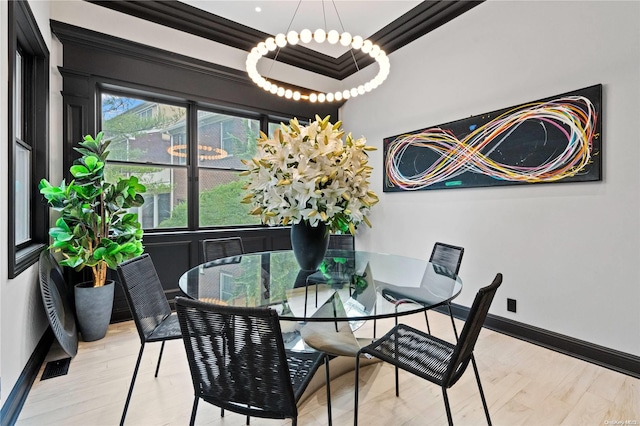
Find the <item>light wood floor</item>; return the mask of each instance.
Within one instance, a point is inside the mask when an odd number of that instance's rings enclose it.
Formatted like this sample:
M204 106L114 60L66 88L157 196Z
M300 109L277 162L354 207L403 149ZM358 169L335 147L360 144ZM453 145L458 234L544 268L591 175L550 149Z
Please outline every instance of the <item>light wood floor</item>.
M640 380L497 333L484 329L477 344L475 354L494 425L640 425ZM106 337L98 342L80 343L78 354L72 361L67 375L42 381L36 380L17 422L17 426L68 425L118 425L139 347L139 339L133 322L111 325ZM188 425L193 398L192 386L181 340L166 344L158 379L153 377L160 344L147 344L127 417L127 425ZM400 373L400 397L394 397L393 368L387 364L377 363L363 368L361 372L360 425L445 425L446 417L441 392L438 387L404 372ZM449 393L455 425L481 425L486 423L473 372L470 367ZM352 424L354 375L351 371L332 380L333 423L338 426ZM324 387L302 402L298 424L315 426L327 424ZM219 409L201 401L196 420L197 425L244 425L244 417L229 412L221 419ZM454 340L449 318L437 313L429 313L433 333L445 339ZM289 425L290 421L267 420L252 418L251 425ZM405 322L425 329L424 316L420 315L405 318ZM378 331L392 326L390 322L378 321ZM368 323L359 332L366 335L371 333ZM53 349L49 359L60 357Z

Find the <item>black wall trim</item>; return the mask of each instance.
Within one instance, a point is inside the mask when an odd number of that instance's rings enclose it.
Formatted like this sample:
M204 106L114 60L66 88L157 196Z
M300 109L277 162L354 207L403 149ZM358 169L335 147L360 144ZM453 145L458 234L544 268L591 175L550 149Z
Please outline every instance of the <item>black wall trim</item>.
M174 0L163 1L151 0L136 1L114 0L105 1L99 0L85 0L95 4L182 31L249 52L251 48L271 35ZM432 0L423 2L368 38L374 42L389 54L455 18L483 2L485 0L475 1ZM336 79L341 80L358 71L349 52L335 58L298 45L281 50L278 55L278 61ZM355 55L360 70L375 61L368 55L359 52Z
M85 96L93 89L88 82L93 76L104 83L111 82L116 86L119 80L127 88L132 83L148 90L174 96L179 99L189 99L218 106L255 111L257 106L266 113L286 117L313 118L316 113L322 117L329 115L334 119L338 118L338 109L344 102L323 103L297 102L274 96L257 87L243 71L208 62L94 31L52 20L51 25L52 31L63 44L63 74L73 75L86 81L80 86L73 88L65 78L64 95ZM90 116L94 111L87 111Z
M0 415L2 426L6 426L15 424L17 420L31 388L39 372L40 368L46 357L54 339L54 334L49 326L38 343L17 381L2 407Z
M489 314L484 324L486 328L541 346L591 363L640 379L640 357L605 347L564 335L498 316ZM452 310L454 317L465 320L469 311L468 307L452 304ZM436 309L443 313L448 314L446 307Z

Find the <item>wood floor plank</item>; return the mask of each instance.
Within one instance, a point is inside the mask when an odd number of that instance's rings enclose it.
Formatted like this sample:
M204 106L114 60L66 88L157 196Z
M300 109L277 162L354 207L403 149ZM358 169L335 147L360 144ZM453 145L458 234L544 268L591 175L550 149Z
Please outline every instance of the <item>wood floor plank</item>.
M485 329L481 333L476 347L475 356L494 425L603 425L605 421L624 421L640 426L640 380ZM111 325L105 338L97 342L81 342L78 354L72 361L67 375L35 382L18 419L17 426L87 426L118 425L140 344L133 321ZM447 423L441 388L405 372L400 372L400 397L395 397L394 370L389 364L375 363L361 368L359 418L362 426L406 426L443 425ZM132 397L126 424L136 426L183 425L188 423L193 399L193 391L182 341L173 341L166 344L159 376L154 375L160 344L147 344ZM487 424L471 366L457 384L448 392L455 424L473 426ZM353 425L353 404L354 372L350 371L332 380L333 425ZM298 424L305 426L327 426L325 388L321 388L301 404ZM228 412L221 419L219 408L200 402L195 425L219 426L244 425L245 417ZM450 317L437 313L429 313L432 334L454 342ZM426 331L424 314L402 317L401 321ZM291 425L290 421L251 419L252 426L270 426ZM381 335L393 326L393 320L377 321L377 336ZM372 335L373 324L370 320L356 334L363 337ZM459 331L464 323L456 320Z

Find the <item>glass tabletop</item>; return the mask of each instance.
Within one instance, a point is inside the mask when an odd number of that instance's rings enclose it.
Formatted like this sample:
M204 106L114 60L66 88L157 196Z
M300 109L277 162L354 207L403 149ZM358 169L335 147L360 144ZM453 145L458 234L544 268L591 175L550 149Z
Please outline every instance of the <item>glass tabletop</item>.
M338 250L328 250L322 263L317 271L302 271L298 266L292 251L261 252L220 259L200 265L184 273L179 280L179 288L187 296L212 303L252 307L270 307L278 312L282 320L313 322L331 322L350 321L352 330L358 327L356 323L368 320L404 315L422 311L447 303L458 295L462 288L462 280L451 271L425 260L396 255L360 251Z

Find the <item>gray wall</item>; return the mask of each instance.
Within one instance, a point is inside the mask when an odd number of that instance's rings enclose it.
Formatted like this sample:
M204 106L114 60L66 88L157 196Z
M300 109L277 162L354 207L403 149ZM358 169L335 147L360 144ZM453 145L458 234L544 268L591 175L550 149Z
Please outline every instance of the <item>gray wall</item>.
M433 32L390 55L391 71L389 79L374 92L348 101L341 111L346 130L367 137L369 143L379 148L370 158L375 168L371 183L381 197L371 216L373 229L363 229L357 239L357 247L426 258L436 240L465 246L461 275L466 285L456 303L469 306L478 287L489 284L496 272L503 272L505 280L490 311L494 314L628 353L640 356L640 191L638 118L640 105L640 2L603 1L559 2L489 0ZM382 194L382 139L391 136L567 92L599 83L603 84L603 182L441 190ZM518 300L517 314L506 311L506 297Z

